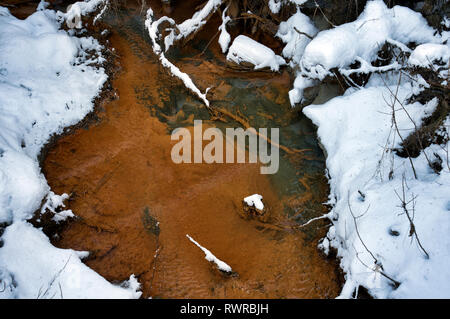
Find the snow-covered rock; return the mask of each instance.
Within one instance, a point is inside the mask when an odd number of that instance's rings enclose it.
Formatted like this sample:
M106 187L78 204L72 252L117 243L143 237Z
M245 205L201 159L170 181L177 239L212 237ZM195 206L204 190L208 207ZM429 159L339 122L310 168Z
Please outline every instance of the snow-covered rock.
M286 61L280 56L275 54L273 50L266 46L244 35L239 35L234 40L228 51L227 60L236 63L236 64L247 63L251 64L255 70L266 68L269 68L273 71L279 71L280 66L286 65Z
M256 194L254 194L250 196L244 198L244 201L248 206L253 207L254 207L259 210L262 211L264 210L264 205L262 201L263 198L262 195Z

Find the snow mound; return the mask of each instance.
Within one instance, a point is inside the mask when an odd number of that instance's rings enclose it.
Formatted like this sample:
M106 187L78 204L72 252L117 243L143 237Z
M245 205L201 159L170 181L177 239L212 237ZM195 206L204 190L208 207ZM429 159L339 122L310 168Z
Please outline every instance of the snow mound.
M229 49L227 56L227 60L232 61L238 64L245 62L252 64L256 70L268 67L273 71L279 71L280 66L285 65L286 61L282 57L275 54L273 50L262 44L244 35L238 35L234 40L232 44Z
M244 198L244 201L248 206L253 207L253 205L256 209L260 210L262 210L264 209L264 205L262 201L263 197L262 196L258 194L255 194Z
M41 6L39 10L24 20L16 19L5 7L0 7L0 223L8 225L1 238L3 245L0 249L0 282L7 283L0 291L0 298L16 297L21 298L100 297L128 298L138 296L137 292L112 285L87 267L79 259L86 254L54 248L43 233L26 222L41 206L42 200L47 199L43 208L55 211L54 220L58 222L74 215L69 209L58 213L54 209L61 205L67 195L58 196L51 191L40 169L37 159L38 154L51 135L62 133L64 128L78 122L93 109L93 99L99 92L107 77L102 68L94 68L91 64L101 64L104 60L101 55L101 45L92 37L77 38L60 29L60 15ZM78 288L70 288L71 272L82 273ZM68 257L72 255L65 270L55 277ZM88 56L87 51L97 53Z
M420 43L440 41L434 35L435 31L427 23L424 17L419 13L405 7L397 6L390 9L380 0L368 1L364 10L356 21L339 26L333 29L320 32L309 44L305 49L301 62L302 69L312 77L322 80L332 68L346 68L359 58L372 63L377 57L377 53L386 41L392 41L407 44L413 42Z

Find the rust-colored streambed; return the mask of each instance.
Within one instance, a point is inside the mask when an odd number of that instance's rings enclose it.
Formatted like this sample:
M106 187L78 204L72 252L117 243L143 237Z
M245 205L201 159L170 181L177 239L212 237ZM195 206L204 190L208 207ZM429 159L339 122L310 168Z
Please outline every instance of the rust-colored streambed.
M49 184L55 192L73 194L68 206L80 217L70 223L53 243L59 247L91 251L86 264L112 282L124 281L134 272L142 286L144 297L179 298L331 298L337 296L340 287L335 263L321 256L317 248L318 239L325 234L327 222L319 221L299 230L298 225L327 211L322 204L327 198L327 183L323 175L323 156L315 140L313 126L298 113L291 111L288 101L289 76L286 72L281 74L232 72L225 67L224 57L218 53L218 45L213 43L201 54L211 34L206 30L193 41L189 50L172 53L170 58L202 88L213 86L210 97L213 106L222 108L246 118L253 127L280 127L280 143L292 149L312 149L308 153L291 154L281 151L280 171L275 175L260 175L259 164L174 164L171 159L171 130L181 126L192 129L193 119L202 119L205 126L240 127L239 123L224 115L225 123L213 119L202 104L186 90L180 82L168 76L153 54L143 27L143 17L133 10L111 14L106 20L112 32L110 40L117 53L121 71L112 81L119 98L102 105L97 112L100 120L86 129L81 128L59 139L44 161L43 169ZM269 211L263 220L246 218L242 209L242 198L255 193L262 194ZM226 276L218 272L205 260L203 252L185 237L187 233L231 267L238 275Z

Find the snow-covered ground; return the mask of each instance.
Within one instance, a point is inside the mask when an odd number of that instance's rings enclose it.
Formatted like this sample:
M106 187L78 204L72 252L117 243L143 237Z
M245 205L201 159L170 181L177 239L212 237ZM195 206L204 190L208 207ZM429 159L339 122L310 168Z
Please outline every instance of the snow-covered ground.
M40 170L37 160L38 154L51 135L61 133L65 127L77 123L93 109L93 99L99 92L107 77L103 69L94 67L94 63L102 63L101 46L93 37L75 37L60 29L64 14L45 9L45 3L41 3L37 11L25 20L19 20L12 16L7 8L0 7L0 224L7 225L1 238L0 259L0 298L134 298L140 296L139 285L133 275L121 286L114 286L81 262L89 253L55 248L44 233L26 221L41 207L42 201L51 212L60 205L67 195L58 196L52 192ZM54 220L59 221L74 215L70 210L55 214ZM86 54L89 49L97 52L94 56Z
M334 206L328 216L333 224L320 246L327 254L331 247L336 248L347 280L340 296L348 299L356 294L360 285L366 287L373 296L380 298L450 298L450 292L450 198L450 172L448 152L449 145L432 145L424 149L418 157L411 160L397 156L392 149L400 146L400 142L421 125L421 120L431 114L439 103L436 97L425 104L407 102L408 98L424 89L427 85L420 76L409 76L398 71L409 66L392 61L389 73L373 73L370 80L364 87L348 89L343 96L337 97L322 105L311 105L302 110L318 127L318 135L327 155L326 163L331 188L330 203ZM387 8L381 0L369 1L364 11L356 21L319 33L306 47L300 63L301 70L298 75L304 77L305 81L320 81L336 67L344 76L351 73L349 66L353 61L360 61L359 73L386 72L386 68L377 70L369 63L376 59L381 44L391 42L410 55L409 64L427 66L433 62L440 61L445 64L440 76L448 78L449 44L444 44L446 39L431 28L420 14L403 7ZM443 160L443 169L437 174L428 163L439 159ZM450 131L450 120L448 116L443 126ZM407 47L409 43L420 44L412 51ZM303 87L295 87L299 97ZM396 125L393 121L394 112Z
M231 273L232 272L232 268L226 263L219 259L214 255L209 250L202 246L190 236L186 233L186 237L199 248L204 252L206 260L216 265L217 268L222 271L227 273Z
M371 65L377 58L377 53L386 42L395 45L408 52L407 44L414 42L418 44L427 43L443 43L443 38L435 34L435 30L429 26L421 14L405 7L397 6L390 9L381 0L367 1L365 9L356 21L344 24L338 27L320 32L310 43L306 35L299 35L292 31L290 37L288 30L298 30L306 34L314 32L310 20L301 16L293 21L288 20L286 25L281 25L279 34L287 34L281 39L288 44L282 53L293 56L292 62L298 69L297 76L290 94L291 105L303 102L303 90L316 84L327 76L333 76L333 70L337 70L344 75L355 73L367 73L397 69L400 67L397 62L378 68ZM350 69L350 65L355 62L360 62L360 67L356 70ZM299 42L296 38L303 40ZM309 43L305 46L307 40Z
M405 69L417 66L439 68L438 63L445 63L438 75L448 79L449 32L439 33L427 24L422 14L401 6L387 7L382 0L368 1L364 10L356 21L319 32L310 18L301 12L302 0L269 0L269 7L273 14L279 13L282 6L290 2L297 5L297 12L286 21L281 23L276 36L286 44L282 53L297 76L289 95L292 106L303 102L303 90L339 72L353 88L348 89L342 97L337 97L322 105L310 105L303 111L318 127L318 134L327 154L327 166L331 188L330 201L334 209L326 216L334 223L320 246L327 254L332 246L337 249L346 278L341 297L349 298L357 295L359 285L366 287L373 296L381 298L450 297L450 271L447 266L450 261L450 197L450 169L448 165L448 144L428 146L417 158L411 159L398 157L393 150L437 107L438 99L433 99L424 104L407 102L408 98L423 91L428 85L422 77L403 74ZM219 43L228 60L250 62L258 68L269 66L272 70L278 70L285 60L275 54L272 50L245 36L239 35L233 41L226 29L229 20L224 9L220 29ZM149 10L146 23L156 53L164 58L159 42L164 42L166 50L176 41L196 32L210 14L220 6L221 1L209 0L205 7L173 30L168 37L162 39L158 31L159 24L164 21L177 25L170 17L164 17L154 21L153 12ZM396 52L408 57L408 60L395 59L382 66L372 65L378 58L378 53L386 42L395 47ZM360 88L350 77L354 73L372 74L369 82ZM187 75L179 74L187 86L202 99L206 100ZM428 162L443 158L443 169L438 173L434 172ZM445 18L442 25L450 24ZM450 119L443 124L449 127ZM395 114L395 126L391 114Z

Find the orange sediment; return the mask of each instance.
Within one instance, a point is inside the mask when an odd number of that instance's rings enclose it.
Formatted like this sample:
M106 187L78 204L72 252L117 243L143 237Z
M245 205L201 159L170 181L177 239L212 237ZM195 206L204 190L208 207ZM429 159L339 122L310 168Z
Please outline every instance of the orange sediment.
M48 153L43 169L49 184L55 192L73 194L68 206L80 218L71 222L55 243L59 247L90 251L91 255L85 263L108 280L115 282L125 280L132 274L136 275L142 287L144 297L181 298L334 298L340 292L335 263L321 256L317 249L317 239L324 235L325 229L318 231L315 240L307 241L304 234L291 228L277 226L290 222L283 211L283 207L290 199L279 195L268 176L260 174L260 164L174 164L171 159L171 149L175 142L171 141L167 124L162 122L140 102L134 88L143 86L157 108L163 105L160 87L170 81L155 59L144 59L132 52L130 41L113 31L111 42L117 53L122 70L112 82L120 98L104 105L104 112L98 112L101 121L87 129L77 129L70 135L62 137ZM262 194L270 215L263 221L242 217L242 198L255 193ZM234 269L238 276L229 277L219 273L205 260L203 252L185 237L187 233ZM198 68L189 70L197 80L204 76L209 82L215 73L204 71L215 67L202 63ZM282 75L276 75L279 81L285 81ZM194 119L191 115L187 120L187 125ZM184 116L182 109L175 116Z

